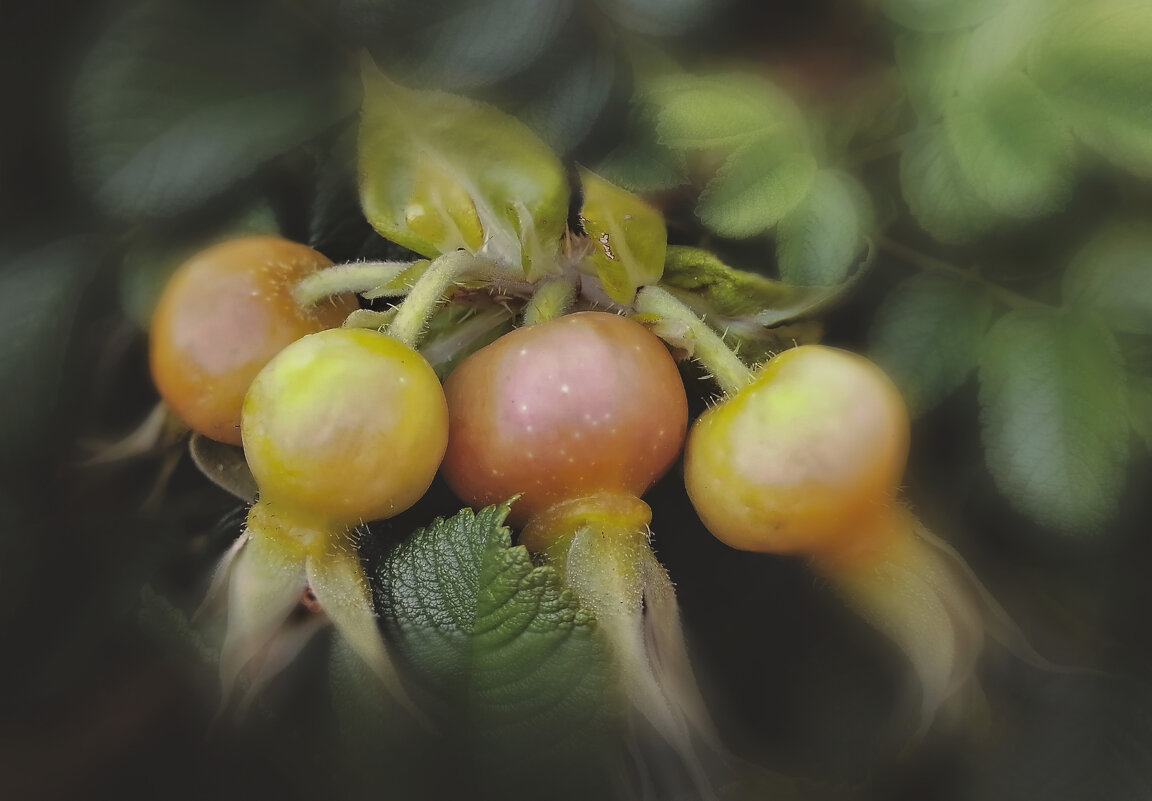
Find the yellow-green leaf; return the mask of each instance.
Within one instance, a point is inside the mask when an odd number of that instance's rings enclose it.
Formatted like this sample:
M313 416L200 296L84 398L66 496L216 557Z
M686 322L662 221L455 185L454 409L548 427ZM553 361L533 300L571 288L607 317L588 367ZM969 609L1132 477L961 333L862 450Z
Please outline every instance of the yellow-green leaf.
M369 63L364 69L365 95L359 142L361 204L368 221L384 236L430 258L461 247L533 277L551 270L566 222L569 192L564 169L556 155L523 123L491 106L456 95L406 89L385 78Z
M630 304L638 287L659 282L664 267L667 233L662 214L634 194L616 186L585 169L580 169L580 177L584 195L581 218L585 231L592 241L592 250L589 259L607 294L618 303Z

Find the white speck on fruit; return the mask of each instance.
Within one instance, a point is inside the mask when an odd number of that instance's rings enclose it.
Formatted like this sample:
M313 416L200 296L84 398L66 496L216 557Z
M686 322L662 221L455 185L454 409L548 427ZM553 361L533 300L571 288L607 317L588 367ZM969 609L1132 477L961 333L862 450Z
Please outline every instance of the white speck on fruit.
M561 393L565 394L569 393L569 385L565 384L563 384L560 388Z

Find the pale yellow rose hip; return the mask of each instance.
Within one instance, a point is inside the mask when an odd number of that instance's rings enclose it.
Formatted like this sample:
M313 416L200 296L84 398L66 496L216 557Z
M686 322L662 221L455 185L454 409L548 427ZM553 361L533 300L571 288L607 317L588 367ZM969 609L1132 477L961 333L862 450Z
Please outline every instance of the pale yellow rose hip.
M256 377L243 403L242 432L246 457L261 491L261 501L273 508L288 508L298 516L336 527L392 517L410 507L426 492L441 462L448 439L448 412L441 385L431 367L418 353L384 334L364 329L333 329L304 337L283 350Z

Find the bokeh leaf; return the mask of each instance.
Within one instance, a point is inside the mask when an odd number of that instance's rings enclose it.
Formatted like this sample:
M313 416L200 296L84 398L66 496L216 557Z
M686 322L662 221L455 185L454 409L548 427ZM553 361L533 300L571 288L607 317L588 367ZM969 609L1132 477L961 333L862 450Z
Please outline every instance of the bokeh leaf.
M598 0L598 5L619 23L638 32L648 35L665 36L683 32L701 22L718 3L717 0Z
M993 16L1006 5L1002 0L882 0L882 8L892 21L900 25L914 30L928 32L940 32L973 26Z
M555 78L525 106L519 109L518 116L547 143L555 150L562 153L570 151L588 135L611 95L615 73L614 63L606 52L593 49L562 67Z
M1038 88L1021 73L1012 73L981 90L959 95L948 105L944 120L948 142L960 171L967 179L970 189L985 203L1002 214L1022 218L1036 217L1060 207L1070 192L1073 160L1071 135L1057 111Z
M639 197L614 185L582 167L579 172L583 193L583 203L580 214L582 225L592 242L592 251L588 258L608 295L618 303L631 304L638 287L658 282L664 268L667 234L663 216Z
M1053 99L1077 135L1104 157L1129 170L1152 177L1152 6L1141 0L1106 0L1092 3L1067 3L1044 24L1029 52L1029 73L1041 89Z
M963 173L939 124L918 130L909 141L901 157L900 180L903 195L913 216L924 229L942 243L959 243L970 241L992 230L998 222L998 215L976 194Z
M1152 228L1141 225L1114 225L1101 230L1074 258L1064 276L1064 293L1067 300L1098 311L1105 322L1115 330L1139 334L1152 334Z
M112 214L135 218L181 213L215 196L251 174L266 161L305 142L353 110L351 98L342 88L311 33L280 7L270 3L226 4L154 0L137 5L106 30L84 62L74 93L72 113L77 166L100 206Z
M871 203L863 187L851 175L835 170L822 170L816 174L806 196L780 223L776 235L777 259L781 277L790 284L813 286L831 286L846 278L852 265L865 246L865 238L870 233L873 217Z
M795 134L803 128L800 113L790 98L770 83L749 75L729 75L707 76L676 74L655 79L645 86L641 99L657 108L657 132L661 143L673 148L687 150L737 146L770 132Z
M638 103L633 105L629 123L630 137L597 165L596 172L612 182L634 192L652 192L673 189L688 182L687 162L684 153L660 142L656 130L658 109L651 104Z
M519 765L525 752L536 760L563 759L596 746L613 716L611 699L616 687L609 659L593 619L561 585L552 568L534 566L524 547L512 547L509 530L502 525L509 508L500 504L474 513L469 509L417 531L381 563L374 584L380 610L418 676L461 717L459 725L469 732L482 758Z
M897 383L911 411L917 413L928 410L963 383L975 367L980 355L980 347L992 317L993 305L978 284L922 273L906 280L892 291L877 312L871 331L871 356Z
M53 243L15 257L0 268L0 385L6 388L0 396L0 464L17 463L23 458L49 459L61 429L54 420L61 407L64 371L76 315L93 270L93 242L76 239Z
M696 211L701 221L712 230L724 236L738 238L753 236L772 228L801 203L812 185L817 171L817 164L813 155L795 147L794 143L781 138L761 138L744 145L732 153L701 194Z
M460 248L489 257L507 267L522 268L529 277L551 269L568 213L568 186L564 169L555 154L521 121L494 108L457 95L405 89L382 76L371 63L364 64L365 101L359 139L361 203L368 219L382 235L430 258Z
M1040 523L1074 535L1096 535L1110 517L1123 487L1129 429L1124 365L1112 333L1096 319L1042 310L1016 310L1002 317L988 333L979 369L982 428L988 466L999 488L1017 508Z
M1148 449L1152 450L1152 376L1136 374L1129 374L1129 407L1130 419L1134 430L1143 441Z
M421 55L420 69L430 74L437 86L465 89L488 85L515 74L536 60L559 34L572 10L574 0L482 0L465 4L458 11L439 21Z

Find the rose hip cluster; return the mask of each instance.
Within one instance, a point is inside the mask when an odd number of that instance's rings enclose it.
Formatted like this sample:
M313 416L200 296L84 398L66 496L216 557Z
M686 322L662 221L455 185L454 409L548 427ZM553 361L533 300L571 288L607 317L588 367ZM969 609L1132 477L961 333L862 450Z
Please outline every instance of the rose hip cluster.
M982 635L972 622L972 582L960 563L897 502L909 441L909 418L899 393L879 369L857 354L808 344L784 351L753 371L740 365L730 373L723 397L690 425L684 385L673 354L652 328L618 314L583 310L517 328L464 358L442 384L420 352L380 330L337 327L358 307L353 295L338 295L307 306L291 291L301 279L332 264L310 248L271 236L223 242L193 257L170 281L153 317L151 363L156 384L168 407L199 435L241 445L260 492L241 538L222 563L215 584L227 588L229 617L220 666L226 693L243 673L256 685L270 644L305 591L315 595L315 603L403 703L408 699L375 622L371 594L354 548L359 525L406 511L425 493L438 470L464 503L481 507L515 498L509 517L524 546L543 555L598 620L632 705L684 758L695 779L707 782L693 742L716 742L690 670L671 581L650 548L651 511L640 497L683 456L687 493L707 529L733 548L779 554L800 554L909 655L922 682L925 719L968 678L972 664L954 650ZM910 596L937 599L927 604L905 602Z

